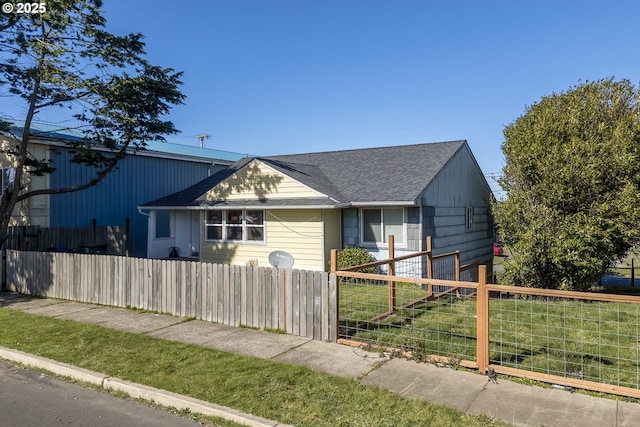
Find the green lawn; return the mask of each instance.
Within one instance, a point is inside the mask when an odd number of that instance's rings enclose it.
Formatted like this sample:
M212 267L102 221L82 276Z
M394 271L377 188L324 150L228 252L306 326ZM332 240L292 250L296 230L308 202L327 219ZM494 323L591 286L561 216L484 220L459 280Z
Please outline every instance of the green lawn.
M355 380L333 376L302 367L208 349L105 328L104 327L33 315L7 309L0 309L0 322L4 330L0 336L0 345L92 370L130 381L190 396L284 423L300 426L413 426L419 425L442 426L482 426L505 425L483 417L471 417L460 411L419 400L405 398L380 388L364 385ZM233 426L238 424L211 418L210 425Z

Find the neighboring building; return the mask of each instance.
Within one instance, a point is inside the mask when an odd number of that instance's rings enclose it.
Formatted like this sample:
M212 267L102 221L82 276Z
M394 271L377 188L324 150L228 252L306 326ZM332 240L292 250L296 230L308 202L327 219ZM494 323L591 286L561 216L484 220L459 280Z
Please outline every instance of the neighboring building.
M434 254L460 250L462 263L478 262L492 263L493 225L489 210L491 191L466 141L448 142L242 159L234 165L183 190L139 206L149 213L148 255L162 258L175 247L178 254L216 263L243 264L251 262L269 266L268 256L272 251L283 250L295 257L294 269L326 270L332 248L363 246L378 258L387 258L387 235L394 234L396 255L423 250L427 236L432 236ZM410 274L424 275L424 266L417 265ZM160 238L157 229L165 230Z
M128 217L130 223L129 252L131 256L146 257L148 219L136 209L142 202L179 190L226 168L246 155L232 152L160 142L150 142L145 150L131 151L126 158L119 162L117 168L96 185L84 190L62 194L37 196L26 200L14 211L12 223L16 225L38 225L44 227L90 227L94 218L98 225L124 226ZM56 169L52 174L40 177L28 175L25 179L25 187L30 190L35 189L60 188L81 184L90 180L96 172L93 168L70 162L73 152L60 141L78 139L78 135L57 132L42 125L36 125L32 130L30 152L37 158L50 160ZM2 170L2 180L12 180L12 162L5 156L0 156L0 166ZM0 135L0 144L5 148L14 146L18 141L9 135ZM12 134L20 136L21 128L12 128Z

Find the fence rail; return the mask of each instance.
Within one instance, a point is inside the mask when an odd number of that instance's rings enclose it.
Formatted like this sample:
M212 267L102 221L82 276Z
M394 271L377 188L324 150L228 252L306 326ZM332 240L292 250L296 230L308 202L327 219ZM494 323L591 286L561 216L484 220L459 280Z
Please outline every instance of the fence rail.
M335 299L335 280L329 280L328 273L246 266L234 266L176 260L159 260L73 253L49 253L6 250L6 286L9 291L121 307L137 308L227 324L285 331L290 334L316 339L327 340L337 335L335 331L337 315L331 312L331 299Z

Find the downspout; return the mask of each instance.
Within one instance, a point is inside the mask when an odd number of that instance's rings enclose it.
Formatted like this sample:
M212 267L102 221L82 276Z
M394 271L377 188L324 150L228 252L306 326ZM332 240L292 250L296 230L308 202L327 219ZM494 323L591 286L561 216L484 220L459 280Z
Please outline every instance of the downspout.
M147 217L147 241L146 248L145 253L146 251L146 257L149 257L149 251L151 246L151 242L150 225L151 217L150 213L147 213L143 212L141 207L137 207L138 213L142 215Z

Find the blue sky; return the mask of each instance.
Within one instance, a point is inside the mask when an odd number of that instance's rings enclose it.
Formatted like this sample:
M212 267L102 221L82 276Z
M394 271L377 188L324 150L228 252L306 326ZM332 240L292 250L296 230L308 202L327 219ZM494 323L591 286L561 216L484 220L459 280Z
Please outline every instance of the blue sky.
M182 132L169 141L197 146L196 134L211 134L207 147L263 155L332 150L467 139L484 173L492 178L504 166L501 148L504 128L544 95L562 91L582 81L614 76L640 83L639 31L640 1L534 1L300 0L180 0L105 0L104 8L109 30L119 35L138 31L145 35L148 57L155 64L184 71L185 105L174 108L171 119Z

